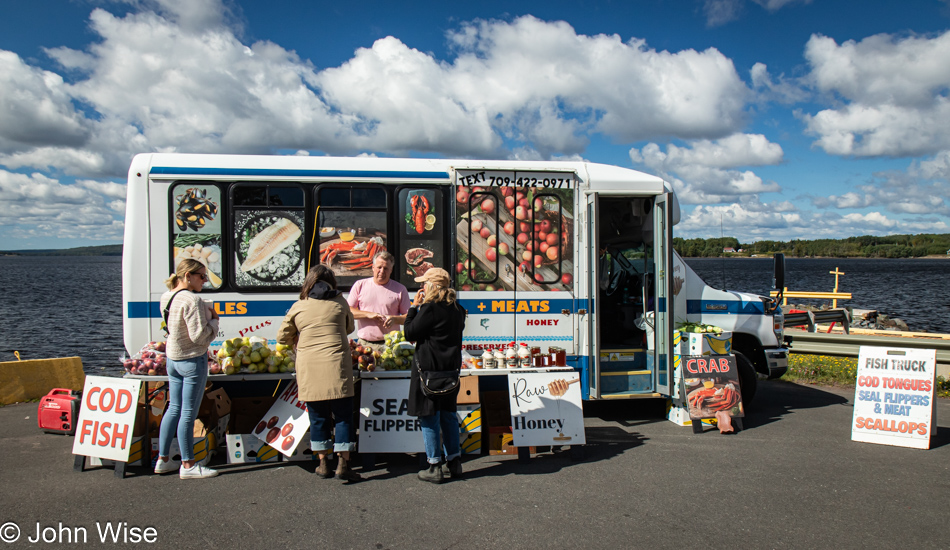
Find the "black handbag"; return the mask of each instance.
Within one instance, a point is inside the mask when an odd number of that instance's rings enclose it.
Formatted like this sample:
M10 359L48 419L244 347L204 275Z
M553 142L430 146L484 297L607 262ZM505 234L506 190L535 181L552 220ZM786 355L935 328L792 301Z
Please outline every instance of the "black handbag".
M459 388L460 380L460 370L444 371L423 371L419 363L417 356L413 356L413 361L418 372L419 372L421 389L427 397L438 397L448 395L454 392Z

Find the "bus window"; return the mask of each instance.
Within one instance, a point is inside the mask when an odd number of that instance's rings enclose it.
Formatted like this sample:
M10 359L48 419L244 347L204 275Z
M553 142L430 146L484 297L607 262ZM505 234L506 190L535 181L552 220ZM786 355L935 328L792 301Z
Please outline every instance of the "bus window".
M458 262L462 264L462 270L457 275L457 283L462 290L495 290L504 289L511 290L511 281L498 278L502 262L509 266L507 271L512 272L511 265L512 260L509 256L513 251L510 244L500 235L499 216L499 197L490 190L473 190L470 195L466 189L466 202L457 205L460 219L458 225ZM463 193L459 192L456 199Z
M448 215L442 190L434 187L424 188L403 188L398 191L397 200L398 209L396 223L397 249L400 255L399 259L400 271L393 274L393 278L399 281L412 290L422 286L413 279L422 275L431 267L441 267L451 271L451 266L446 265L445 242L445 225Z
M209 280L204 283L204 288L211 290L222 287L223 269L223 258L220 208L221 202L221 192L217 185L204 183L178 183L171 187L171 200L172 264L171 272L175 272L179 263L186 258L197 260L206 266Z
M305 272L304 251L306 219L303 188L292 184L241 183L233 186L231 192L233 200L231 214L234 248L234 282L240 288L261 290L299 288L303 283Z
M331 268L341 289L347 288L360 279L372 276L372 259L375 254L388 249L390 245L387 233L388 224L387 193L382 186L362 184L357 186L340 184L324 184L315 189L315 202L319 208L319 250L316 257L311 258L311 266L321 262Z
M528 228L528 234L518 236L519 275L518 282L518 290L572 290L574 264L573 257L573 206L571 190L527 188L518 188L516 196L517 200L524 200L527 205L519 222L519 233Z

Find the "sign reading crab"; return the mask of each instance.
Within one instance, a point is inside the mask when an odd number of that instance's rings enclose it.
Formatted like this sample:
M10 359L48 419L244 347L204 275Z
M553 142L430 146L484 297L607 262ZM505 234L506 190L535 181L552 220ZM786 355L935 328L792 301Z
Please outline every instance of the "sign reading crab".
M735 356L685 356L680 359L685 373L682 381L684 385L681 395L685 395L690 418L696 420L715 418L717 413L724 412L733 418L742 417L744 413Z

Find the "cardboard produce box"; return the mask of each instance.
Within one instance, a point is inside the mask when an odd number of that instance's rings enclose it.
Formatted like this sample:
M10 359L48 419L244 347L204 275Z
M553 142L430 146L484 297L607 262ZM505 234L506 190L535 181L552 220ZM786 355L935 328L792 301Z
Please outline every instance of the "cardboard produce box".
M228 428L228 433L233 434L251 434L261 419L268 411L276 400L276 396L269 397L243 397L231 399L231 407Z
M507 392L503 391L487 391L480 394L481 404L481 417L483 426L494 427L511 427L511 419L509 398Z
M457 404L474 404L479 403L479 385L477 376L462 376L460 379L460 390L457 399Z
M728 355L732 353L732 332L725 331L721 333L680 333L680 343L679 354L685 356L720 355ZM674 334L674 342L678 339Z
M467 432L460 435L460 443L462 454L482 454L483 439L481 430L476 432Z
M513 445L513 435L510 427L489 427L489 455L518 455L518 448ZM530 454L537 454L537 448L532 446L528 448Z
M251 434L227 434L228 463L253 463L278 462L280 455L278 451Z

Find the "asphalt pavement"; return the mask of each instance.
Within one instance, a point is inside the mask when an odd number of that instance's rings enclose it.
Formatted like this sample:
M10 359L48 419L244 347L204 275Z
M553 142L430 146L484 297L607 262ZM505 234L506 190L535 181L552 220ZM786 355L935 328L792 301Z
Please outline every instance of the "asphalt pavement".
M365 480L354 485L315 477L312 464L220 465L221 476L205 480L182 480L134 469L122 480L105 467L74 473L71 437L43 434L36 425L36 403L0 407L0 540L7 541L18 529L20 536L9 548L44 547L42 533L53 539L85 547L142 546L157 548L539 548L562 547L609 548L950 548L950 400L936 400L939 427L928 451L850 441L853 391L760 380L759 393L740 433L725 436L711 429L699 435L664 420L658 400L585 404L587 441L582 459L575 461L568 450L537 455L524 465L512 457L479 456L465 459L465 479L434 485L416 480L417 459L408 455L381 455L377 469L364 473ZM100 543L100 528L119 528L118 542ZM129 543L148 527L156 542Z

